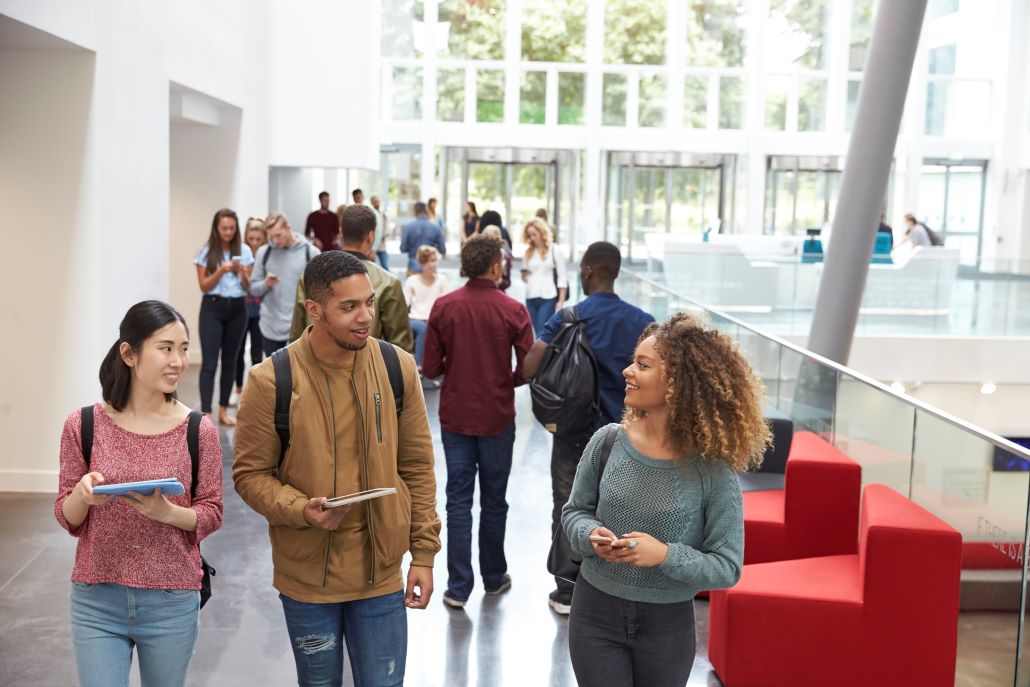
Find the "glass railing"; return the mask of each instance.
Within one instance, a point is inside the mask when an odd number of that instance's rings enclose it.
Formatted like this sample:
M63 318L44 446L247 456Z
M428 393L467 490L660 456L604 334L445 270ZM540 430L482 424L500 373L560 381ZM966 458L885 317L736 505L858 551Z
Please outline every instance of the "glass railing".
M1030 451L910 397L898 393L860 373L813 354L718 309L708 307L649 277L625 271L617 286L621 297L651 312L660 321L677 311L695 312L735 339L765 384L769 403L794 421L794 431L813 431L861 465L863 484L878 483L888 485L951 525L963 536L962 609L957 630L959 675L977 675L976 685L1030 685L1030 660L1020 663L1022 643L1030 640L1021 625L1026 610L1026 566L1023 560L1028 531L1028 496L1030 492Z
M913 335L1001 337L1030 335L1030 262L1018 261L982 260L968 265L961 261L958 249L935 248L879 257L870 265L856 331L857 335ZM638 272L669 290L731 314L739 314L766 331L785 336L807 336L824 268L821 256L766 251L750 252L735 244L707 244L698 242L680 244L649 253L654 257L635 267ZM783 242L800 245L800 241L787 238ZM776 237L760 237L775 242Z

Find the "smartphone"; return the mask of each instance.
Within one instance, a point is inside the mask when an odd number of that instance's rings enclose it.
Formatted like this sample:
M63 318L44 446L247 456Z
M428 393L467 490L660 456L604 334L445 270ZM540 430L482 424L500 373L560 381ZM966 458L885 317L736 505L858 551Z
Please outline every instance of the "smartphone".
M232 256L231 261L235 263L242 263L242 256Z
M590 535L588 539L592 542L611 545L618 541L618 538L613 538L602 535Z

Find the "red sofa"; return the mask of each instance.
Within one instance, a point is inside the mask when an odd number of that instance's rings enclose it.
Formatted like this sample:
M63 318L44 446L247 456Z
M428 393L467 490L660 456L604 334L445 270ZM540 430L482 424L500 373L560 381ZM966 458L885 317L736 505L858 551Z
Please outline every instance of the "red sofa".
M861 482L861 467L815 433L804 431L794 434L785 472L784 490L756 491L743 493L745 529L745 564L759 563L856 552Z
M739 583L734 588L711 593L709 659L726 687L910 686L932 687L954 685L962 543L960 534L946 523L884 485L868 485L864 492L857 554L822 557L745 566Z

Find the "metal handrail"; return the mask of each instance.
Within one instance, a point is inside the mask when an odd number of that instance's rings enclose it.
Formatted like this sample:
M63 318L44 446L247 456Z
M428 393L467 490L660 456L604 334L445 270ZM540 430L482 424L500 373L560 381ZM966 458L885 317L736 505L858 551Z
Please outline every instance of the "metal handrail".
M1030 450L1016 444L994 433L979 427L919 400L898 392L880 382L854 370L760 329L739 319L673 290L667 286L635 272L624 268L622 273L689 303L706 312L728 321L758 336L791 350L800 355L855 379L910 406L1003 449L1030 461Z

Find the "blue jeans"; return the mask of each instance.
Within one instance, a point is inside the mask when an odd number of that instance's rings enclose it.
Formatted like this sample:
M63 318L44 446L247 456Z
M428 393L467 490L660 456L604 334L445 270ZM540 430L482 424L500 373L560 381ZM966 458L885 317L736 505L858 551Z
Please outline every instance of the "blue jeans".
M343 648L341 640L346 642L354 684L358 687L389 687L403 685L404 680L407 644L407 625L403 591L386 595L341 603L304 603L280 594L297 669L298 683L301 687L341 686L343 681Z
M428 323L424 320L411 319L410 323L414 339L414 355L417 365L421 368L424 356L425 336Z
M526 300L526 304L532 323L535 335L539 337L548 320L555 314L555 308L557 304L557 297L548 299L542 298L530 298Z
M383 250L378 250L377 254L380 264L384 269L389 269L389 255L387 251Z
M504 547L507 514L506 489L511 469L515 427L513 423L498 436L469 436L442 430L442 441L445 453L447 472L446 488L448 592L451 597L460 600L467 600L473 588L474 576L471 563L472 507L477 471L480 485L479 560L480 571L485 589L494 589L500 586L507 569Z
M128 685L134 645L138 654L142 687L183 687L198 634L200 594L194 590L137 589L115 584L90 584L73 582L70 594L71 630L79 682L82 687L115 687Z

